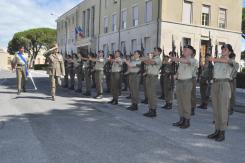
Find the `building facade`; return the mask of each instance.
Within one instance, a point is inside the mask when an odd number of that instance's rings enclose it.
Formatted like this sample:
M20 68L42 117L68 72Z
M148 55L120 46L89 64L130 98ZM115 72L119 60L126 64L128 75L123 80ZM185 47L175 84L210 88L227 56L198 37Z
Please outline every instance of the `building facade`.
M8 54L10 53L7 53L4 49L0 48L0 70L11 70L11 62L13 58L13 56L11 55Z
M225 43L230 43L234 48L238 62L240 58L241 41L242 0L236 0L236 4L233 0L85 0L61 16L57 20L57 40L61 53L94 52L100 49L104 50L106 54L114 51L118 49L127 55L143 46L146 53L151 52L155 46L164 47L165 54L171 51L173 39L177 50L180 51L181 47L187 44L194 46L197 51L197 59L204 63L204 57L208 50L208 45L211 39L212 49L212 54L215 55L215 49L220 54L220 47Z

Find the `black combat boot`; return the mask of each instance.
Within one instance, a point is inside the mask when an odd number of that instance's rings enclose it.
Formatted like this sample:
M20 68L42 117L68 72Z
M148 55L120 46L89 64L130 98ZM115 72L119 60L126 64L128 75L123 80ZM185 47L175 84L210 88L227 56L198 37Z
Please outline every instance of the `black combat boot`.
M147 113L143 114L145 117L156 117L157 116L155 108L154 110L152 109L150 109Z
M181 126L184 121L184 117L180 117L180 120L177 122L172 124L172 125L177 127Z
M116 98L112 104L113 105L118 105L118 100Z
M78 93L82 93L82 90L80 89L78 89L74 92Z
M86 96L91 96L91 93L89 92L87 92L82 95Z
M215 139L215 141L220 142L225 140L225 131L220 131L218 135Z
M146 104L148 104L148 99L145 99L141 101L141 103Z
M131 95L130 95L126 97L127 99L131 99Z
M220 130L215 130L215 132L207 136L208 139L216 139L219 134Z
M98 95L94 98L98 99L102 99L103 97L103 95L101 94Z
M112 99L112 100L107 103L111 104L114 103L114 99Z
M184 123L183 121L182 125L180 125L181 130L182 129L186 129L190 127L190 120L185 118L184 119Z
M168 103L167 107L163 109L170 110L172 109L172 103Z
M202 109L204 105L204 103L202 103L202 104L197 107L197 108Z
M194 116L195 114L195 108L193 108L195 107L191 108L191 115Z
M136 104L132 104L131 106L126 109L132 111L137 111L138 109L138 105Z
M166 104L161 108L165 108L163 109L167 108L169 104L168 103L164 103Z

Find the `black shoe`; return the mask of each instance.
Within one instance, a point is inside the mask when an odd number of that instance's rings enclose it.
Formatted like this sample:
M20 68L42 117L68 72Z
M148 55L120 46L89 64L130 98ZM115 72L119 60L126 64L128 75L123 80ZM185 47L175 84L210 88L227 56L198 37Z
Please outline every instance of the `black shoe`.
M112 99L112 100L107 103L111 104L114 103L114 99Z
M103 95L101 94L99 95L98 95L94 98L98 99L102 99L103 97Z
M27 92L25 88L23 88L23 92Z
M184 121L184 117L180 117L180 120L177 122L172 124L172 125L177 127L181 126Z
M157 115L156 114L156 110L150 109L147 113L143 114L145 117L156 117Z
M220 142L225 140L225 131L220 131L218 135L215 139L215 141Z
M194 116L195 114L195 108L191 108L191 115Z
M229 115L233 115L234 111L235 110L231 109L229 111Z
M207 105L205 104L201 104L201 105L196 108L207 110L205 109L207 109Z
M164 109L168 107L169 104L167 103L161 108L165 108Z
M189 119L185 119L184 117L184 121L180 126L181 129L186 129L190 127L190 120Z
M127 99L131 99L131 95L130 95L126 97Z
M215 130L215 132L207 136L208 139L216 139L219 134L220 131L219 130Z
M148 100L146 99L144 100L142 100L141 103L146 104L148 104Z
M111 104L114 105L118 105L118 100L113 100L115 101Z
M125 89L122 89L122 91L127 91L127 88L123 88Z
M79 89L74 92L78 93L82 93L82 91L83 90Z
M64 85L63 88L68 88L68 85Z
M132 111L137 111L138 109L138 105L136 104L132 104L131 106L126 109Z
M159 96L161 97L158 97L158 99L163 99L163 96Z
M82 95L86 96L91 96L91 93L87 92Z

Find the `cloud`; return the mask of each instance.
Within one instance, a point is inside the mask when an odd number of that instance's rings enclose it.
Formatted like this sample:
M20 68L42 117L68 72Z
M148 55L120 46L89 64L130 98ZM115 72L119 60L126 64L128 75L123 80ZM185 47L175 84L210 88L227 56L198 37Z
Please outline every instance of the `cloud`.
M70 9L82 1L80 0L38 0L0 0L1 11L0 14L0 47L6 48L8 43L11 39L14 33L32 28L45 27L56 28L56 21L57 17ZM55 13L52 17L51 13Z

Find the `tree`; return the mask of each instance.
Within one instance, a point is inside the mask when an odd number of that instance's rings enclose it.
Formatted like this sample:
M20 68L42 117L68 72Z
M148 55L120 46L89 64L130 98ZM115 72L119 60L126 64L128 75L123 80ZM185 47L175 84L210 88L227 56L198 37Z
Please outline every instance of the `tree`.
M20 46L24 46L26 51L27 52L31 55L34 60L38 54L39 53L41 48L48 49L55 45L56 41L56 31L55 29L45 28L37 28L35 29L31 29L24 31L16 33L14 35L12 39L8 44L8 52L11 54L15 54L18 50Z
M241 59L245 60L245 51L242 51L241 54Z

